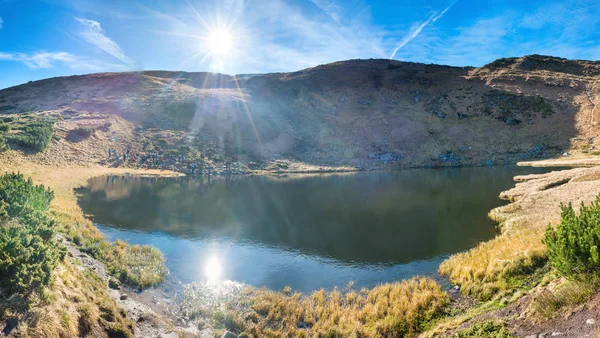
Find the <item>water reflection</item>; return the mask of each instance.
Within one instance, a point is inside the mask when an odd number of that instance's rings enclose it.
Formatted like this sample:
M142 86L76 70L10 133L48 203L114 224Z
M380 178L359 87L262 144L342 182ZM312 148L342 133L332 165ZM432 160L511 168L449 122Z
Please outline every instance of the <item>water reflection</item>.
M495 235L494 224L487 219L487 211L502 203L497 197L499 192L513 186L513 175L542 171L542 169L494 167L433 170L410 170L391 173L379 172L344 175L281 178L251 177L206 180L189 178L113 177L91 179L88 186L80 191L80 203L84 211L90 214L109 238L122 238L137 243L148 243L156 246L166 253L170 270L185 282L201 279L229 279L278 289L288 285L301 290L310 290L322 287L342 286L352 279L360 286L408 277L417 274L433 274L442 257L471 247Z
M221 276L222 272L222 268L221 263L218 258L218 257L213 255L208 257L204 264L204 276L207 280L212 281L218 281Z

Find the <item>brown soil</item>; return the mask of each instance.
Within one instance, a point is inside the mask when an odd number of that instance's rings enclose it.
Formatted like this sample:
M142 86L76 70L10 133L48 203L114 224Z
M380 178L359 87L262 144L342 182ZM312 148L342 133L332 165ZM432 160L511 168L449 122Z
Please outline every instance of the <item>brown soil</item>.
M215 74L158 71L131 73L107 73L49 79L0 90L2 116L26 113L53 115L62 120L58 125L62 138L54 141L54 153L36 156L40 162L101 163L106 157L108 146L122 150L130 146L138 152L145 149L178 150L180 146L209 147L226 158L233 153L238 154L242 163L256 162L257 169L266 169L274 160L286 160L312 166L363 168L474 165L500 164L556 156L566 151L573 153L595 152L598 121L596 102L600 93L600 64L596 62L564 59L534 55L519 58L503 59L479 68L427 65L386 60L354 60L338 62L296 72L232 77ZM106 126L106 130L83 140L68 138L69 131L81 126ZM64 150L82 150L68 155ZM199 135L197 139L186 136Z

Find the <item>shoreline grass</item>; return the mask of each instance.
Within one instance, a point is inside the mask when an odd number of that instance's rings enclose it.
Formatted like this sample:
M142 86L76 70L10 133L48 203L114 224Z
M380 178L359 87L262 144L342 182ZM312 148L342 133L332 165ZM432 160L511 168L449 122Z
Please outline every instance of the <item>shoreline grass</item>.
M198 299L199 295L192 286L186 288L182 307L185 314L191 318L212 315L218 325L237 334L258 337L413 337L426 329L432 321L441 316L451 300L448 295L433 279L422 277L416 277L398 282L382 284L370 289L353 290L350 286L341 291L336 288L331 291L319 290L307 295L295 292L288 288L281 292L266 289L246 288L238 299L228 303L226 309L211 312L201 306Z

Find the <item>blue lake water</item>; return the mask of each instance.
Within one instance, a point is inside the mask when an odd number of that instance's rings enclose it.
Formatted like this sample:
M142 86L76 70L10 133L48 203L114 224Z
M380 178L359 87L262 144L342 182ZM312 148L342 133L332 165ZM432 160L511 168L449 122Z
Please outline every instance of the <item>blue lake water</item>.
M513 176L548 171L547 169L510 167L432 169L391 172L364 172L353 174L273 177L251 176L213 179L125 177L103 177L91 179L88 186L79 191L79 203L109 240L124 239L132 243L154 245L164 253L172 275L183 283L213 279L231 280L276 289L291 286L294 290L307 291L345 285L352 280L359 287L399 280L417 275L436 276L438 264L450 254L466 250L496 235L495 224L486 217L490 210L505 203L497 198L500 192L514 186Z

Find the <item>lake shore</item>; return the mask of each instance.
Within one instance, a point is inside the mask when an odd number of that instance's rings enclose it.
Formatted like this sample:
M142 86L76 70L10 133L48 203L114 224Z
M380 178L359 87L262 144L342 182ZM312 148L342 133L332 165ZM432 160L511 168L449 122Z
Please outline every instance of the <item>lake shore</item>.
M470 297L477 298L489 288L495 290L488 299L469 306L462 314L438 317L423 335L428 336L445 335L458 329L467 329L478 322L492 318L501 321L515 332L524 333L542 331L546 328L558 325L574 328L582 324L577 322L547 322L540 324L525 325L524 319L514 320L509 318L506 309L517 308L524 313L527 306L541 291L560 283L558 279L526 288L515 288L502 279L502 272L525 265L536 269L537 258L544 255L544 248L541 242L541 236L547 224L558 222L560 215L559 202L578 204L591 201L600 190L600 168L579 168L569 170L515 177L516 186L500 194L501 198L512 202L489 212L490 217L499 222L501 231L499 236L464 253L454 255L441 265L441 271L449 276L454 283L461 286L461 291ZM109 168L98 166L65 166L45 165L28 161L24 156L3 159L2 172L18 171L33 178L36 183L44 184L55 191L55 198L51 210L59 217L79 224L86 221L75 196L75 189L85 185L90 177L109 175L139 175L161 177L176 177L182 174L170 171L123 168ZM162 316L152 309L146 297L145 304L139 306L147 309L159 318L158 322L164 323L163 332L176 332L183 335L194 335L198 333L173 325L172 319ZM566 166L564 160L545 161L540 165ZM499 308L491 307L491 311L480 310L490 302L503 304ZM589 310L584 307L577 318L590 317ZM141 330L134 331L136 336L148 331ZM144 303L144 297L137 297L140 304ZM83 258L76 254L75 259ZM273 299L270 294L266 299Z

